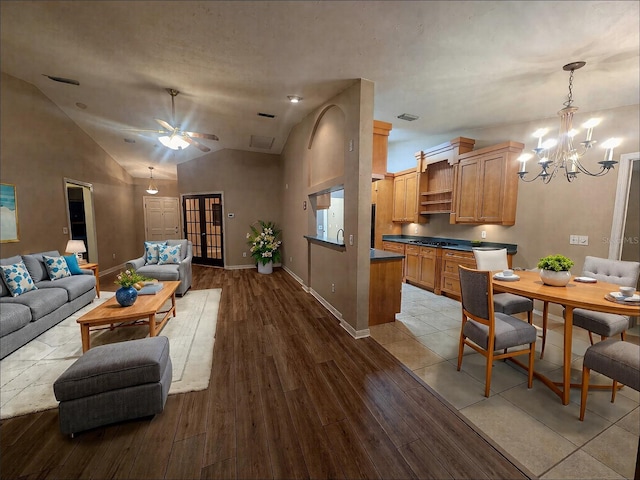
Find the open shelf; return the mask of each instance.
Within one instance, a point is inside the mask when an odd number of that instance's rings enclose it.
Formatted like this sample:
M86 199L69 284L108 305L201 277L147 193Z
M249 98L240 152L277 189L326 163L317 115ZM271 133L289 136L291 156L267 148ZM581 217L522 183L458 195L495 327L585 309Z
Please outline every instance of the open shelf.
M424 206L425 205L447 204L451 204L453 200L449 199L440 199L442 200L429 201L421 202L420 204Z
M421 195L426 196L436 195L443 194L452 193L452 189L450 187L449 189L445 189L435 190L431 191L421 192Z

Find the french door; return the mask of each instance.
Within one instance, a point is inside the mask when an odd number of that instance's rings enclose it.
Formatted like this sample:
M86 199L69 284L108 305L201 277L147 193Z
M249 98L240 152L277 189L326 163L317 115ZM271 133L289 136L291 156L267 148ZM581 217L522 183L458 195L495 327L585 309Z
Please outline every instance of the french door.
M186 238L193 243L193 263L217 266L224 266L223 251L222 194L204 194L202 195L187 195L183 196L184 227Z

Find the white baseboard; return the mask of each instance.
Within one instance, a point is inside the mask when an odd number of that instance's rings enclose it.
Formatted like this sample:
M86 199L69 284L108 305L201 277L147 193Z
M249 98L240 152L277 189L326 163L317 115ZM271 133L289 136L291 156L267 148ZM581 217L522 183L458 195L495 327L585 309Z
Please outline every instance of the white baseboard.
M250 269L255 269L257 265L253 264L248 264L250 265L244 264L240 264L242 265L226 265L225 264L224 269L229 270ZM278 267L283 266L280 264L273 264L274 267Z
M300 284L302 288L305 292L309 293L310 290L309 287L304 284L303 280L287 267L283 266L282 268L295 280Z
M361 330L355 330L350 324L345 321L340 312L327 301L317 292L312 288L308 291L315 298L332 314L337 318L340 323L340 326L348 332L352 337L356 339L363 338L370 336L370 332L369 328Z
M105 276L115 272L118 272L124 270L126 266L126 262L125 264L120 264L105 270L100 270L99 273L99 277ZM80 265L80 268L82 268L82 265Z

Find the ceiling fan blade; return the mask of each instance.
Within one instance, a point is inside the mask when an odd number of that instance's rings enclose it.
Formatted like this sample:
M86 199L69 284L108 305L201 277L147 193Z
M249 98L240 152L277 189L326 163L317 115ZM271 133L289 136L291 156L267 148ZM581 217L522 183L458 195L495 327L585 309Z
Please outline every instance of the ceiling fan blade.
M149 133L164 134L171 133L164 130L143 129L137 129L127 128L125 129L120 129L123 131L137 132L144 133Z
M155 121L162 126L162 127L171 132L177 130L173 127L167 122L163 120L159 119L156 118Z
M203 138L205 139L219 141L219 138L215 135L195 132L191 132L185 131L183 133L193 138Z
M212 150L210 148L206 146L201 144L195 140L193 139L188 135L182 135L182 138L189 143L204 152L208 152Z

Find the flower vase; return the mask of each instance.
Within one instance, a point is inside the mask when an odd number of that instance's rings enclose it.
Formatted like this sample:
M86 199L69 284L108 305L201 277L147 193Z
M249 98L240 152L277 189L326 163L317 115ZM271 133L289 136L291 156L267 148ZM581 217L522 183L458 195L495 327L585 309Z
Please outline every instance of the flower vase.
M540 277L544 284L552 286L566 286L571 278L571 273L568 271L557 271L541 269L540 272Z
M273 263L274 262L270 261L263 265L260 261L257 265L258 267L258 272L262 274L271 274L273 270Z
M138 294L136 289L132 286L128 287L122 287L117 290L115 294L116 299L119 304L123 307L127 307L132 306L135 302L137 298Z

